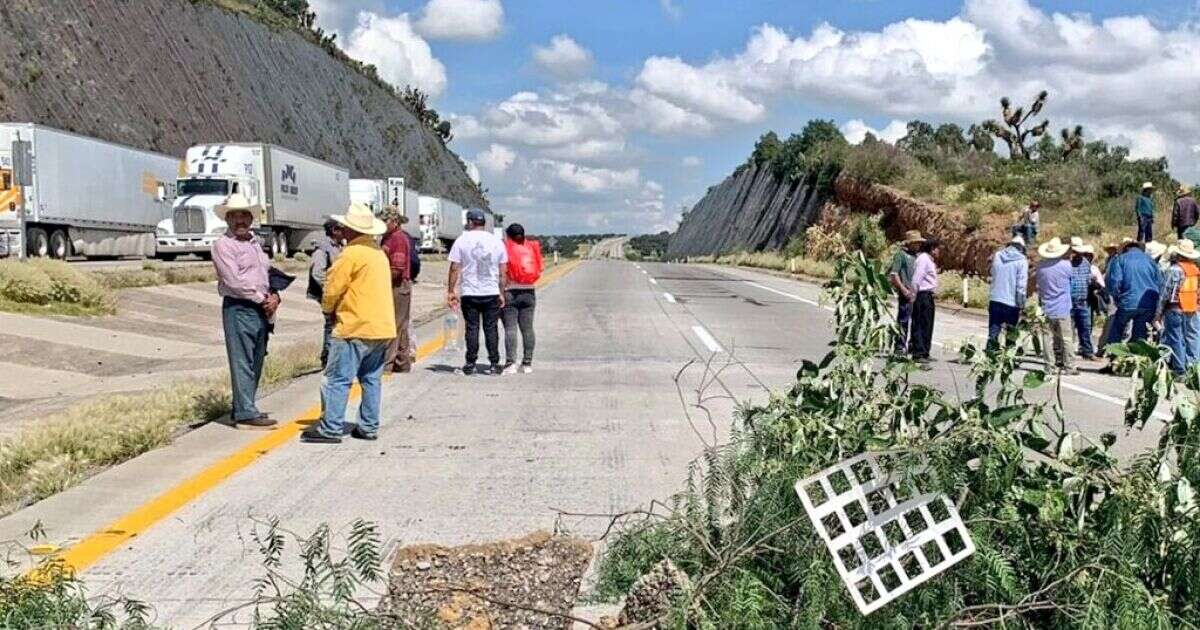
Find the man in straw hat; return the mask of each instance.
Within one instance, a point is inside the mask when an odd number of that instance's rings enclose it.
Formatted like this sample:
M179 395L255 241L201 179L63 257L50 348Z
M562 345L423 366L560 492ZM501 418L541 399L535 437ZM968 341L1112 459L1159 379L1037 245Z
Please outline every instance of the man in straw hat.
M1110 264L1106 280L1107 290L1117 306L1117 311L1113 318L1106 343L1122 343L1127 327L1132 324L1131 340L1145 340L1157 309L1161 288L1162 275L1156 262L1147 252L1156 243L1146 244L1136 241L1130 241L1119 258L1119 264Z
M1036 274L1037 292L1042 309L1048 321L1047 329L1042 331L1041 343L1047 369L1057 367L1063 374L1077 374L1072 364L1074 351L1073 344L1069 331L1071 312L1071 282L1072 270L1071 263L1065 257L1071 247L1056 237L1038 247L1038 254L1041 259ZM1053 356L1050 352L1053 345Z
M1170 366L1174 372L1181 373L1195 364L1200 346L1200 317L1197 313L1198 294L1200 294L1200 270L1195 263L1200 255L1192 241L1186 239L1170 247L1167 254L1171 262L1170 266L1164 274L1163 284L1157 317L1162 329L1162 343L1171 349Z
M1137 241L1146 242L1153 240L1153 226L1155 211L1155 203L1153 199L1154 185L1150 182L1145 182L1142 186L1140 194L1135 201L1135 217L1137 221Z
M1078 339L1080 356L1086 360L1092 360L1095 356L1092 334L1092 306L1094 293L1104 287L1104 281L1098 269L1092 263L1095 253L1094 247L1083 242L1081 238L1071 237L1071 263L1072 267L1071 286L1071 317Z
M1176 229L1177 235L1180 240L1187 238L1186 232L1195 225L1200 218L1200 208L1195 200L1189 187L1181 185L1177 193L1172 212L1172 226Z
M222 298L222 321L232 386L232 419L238 428L266 430L274 427L276 422L257 409L256 396L267 350L270 324L280 303L279 294L271 290L269 279L270 263L261 241L251 229L260 207L241 194L233 194L214 210L227 224L227 231L212 245L212 258L217 277L217 289Z
M336 320L321 388L323 411L322 420L300 434L303 441L321 443L339 443L344 433L344 416L351 385L356 378L362 389L358 424L350 434L357 439L376 440L380 424L382 374L389 344L396 334L392 288L392 275L388 259L374 239L386 231L386 225L375 217L369 206L352 203L346 214L331 217L341 225L346 244L327 275L322 301L322 310Z
M409 326L410 322L412 287L411 261L412 245L409 237L402 228L408 219L394 206L390 206L383 211L381 218L387 226L381 245L390 263L395 320L397 328L395 336L388 349L384 370L407 373L411 371L412 359L410 352Z
M888 278L897 295L897 312L896 319L899 332L895 341L894 351L897 356L906 354L913 304L917 293L911 284L916 255L925 240L919 230L909 230L892 258L889 268Z
M1022 235L1015 235L1008 244L993 255L991 267L991 280L988 311L988 336L987 349L994 351L998 348L1000 335L1005 328L1011 328L1017 325L1026 301L1028 286L1028 262L1025 251L1026 243Z

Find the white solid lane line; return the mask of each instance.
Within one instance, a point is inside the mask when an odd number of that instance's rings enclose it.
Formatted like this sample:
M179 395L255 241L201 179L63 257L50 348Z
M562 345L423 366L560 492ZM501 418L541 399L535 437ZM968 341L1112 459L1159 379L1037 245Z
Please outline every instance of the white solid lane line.
M751 281L747 281L746 284L764 290L786 297L814 306L819 306L818 302L790 293L782 291Z
M656 285L658 284L656 280L652 277L648 279L650 283Z
M708 349L710 352L717 353L724 352L723 348L703 326L695 325L691 328L695 334Z
M1077 385L1063 381L1062 387L1094 398L1120 406L1124 408L1127 403L1126 400L1099 392L1083 386ZM1169 421L1173 419L1169 414L1155 410L1152 415L1154 418L1165 421Z
M676 299L675 298L671 293L668 293L664 292L663 295L666 301L670 303L676 303Z

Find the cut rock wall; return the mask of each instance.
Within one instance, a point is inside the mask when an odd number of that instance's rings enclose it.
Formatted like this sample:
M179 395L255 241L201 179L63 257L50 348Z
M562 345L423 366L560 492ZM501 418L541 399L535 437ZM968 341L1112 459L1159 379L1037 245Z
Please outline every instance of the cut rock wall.
M0 120L38 123L141 148L181 156L193 144L229 141L274 143L348 168L352 176L378 178L400 175L422 193L440 196L469 207L485 204L458 160L396 97L294 31L273 29L249 18L192 0L0 0L0 97Z

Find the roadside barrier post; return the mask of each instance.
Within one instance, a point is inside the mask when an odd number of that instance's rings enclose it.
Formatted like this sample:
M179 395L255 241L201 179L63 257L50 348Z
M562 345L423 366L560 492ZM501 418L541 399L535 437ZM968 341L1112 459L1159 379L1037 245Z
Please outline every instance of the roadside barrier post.
M963 307L967 306L969 302L969 284L967 275L964 274L962 278L962 303Z

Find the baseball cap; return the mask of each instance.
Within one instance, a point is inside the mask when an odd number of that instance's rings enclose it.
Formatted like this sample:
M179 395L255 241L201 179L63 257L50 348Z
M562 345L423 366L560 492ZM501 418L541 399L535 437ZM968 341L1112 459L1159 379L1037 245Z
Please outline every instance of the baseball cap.
M484 213L481 209L474 208L467 210L466 217L467 221L482 223L486 222L486 218Z

